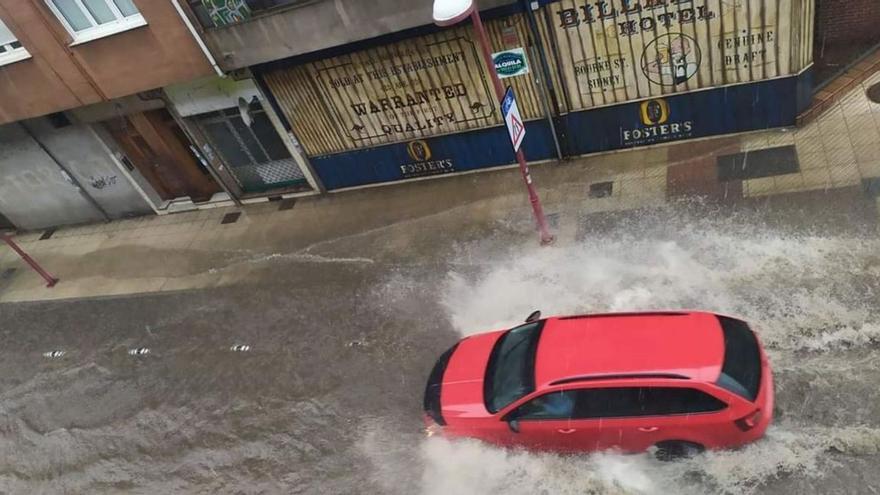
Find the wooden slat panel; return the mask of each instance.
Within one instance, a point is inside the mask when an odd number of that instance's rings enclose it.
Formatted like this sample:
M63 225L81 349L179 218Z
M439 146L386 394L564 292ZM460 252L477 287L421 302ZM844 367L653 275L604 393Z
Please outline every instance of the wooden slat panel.
M779 76L794 75L807 62L801 53L811 21L800 9L809 10L814 0L561 0L544 7L559 55L565 89L575 110L644 98L684 92L726 84L751 82Z
M528 54L528 50L531 38L525 17L520 14L502 19L492 21L486 24L494 52L519 48L523 48L526 52L528 59L530 74L501 79L503 84L512 86L515 91L520 111L525 119L534 119L543 117L544 115L539 97L539 92L534 77L540 69L539 62L535 60ZM516 35L517 41L505 45L503 32L511 29Z
M715 12L718 19L714 22L705 22L693 23L694 37L703 49L701 62L698 74L697 87L707 87L725 84L725 78L722 67L724 63L723 42L720 9L721 0L701 0L696 4L708 12Z
M298 67L274 71L266 75L267 84L276 96L294 131L309 154L314 156L503 124L482 58L469 26L465 25L432 34L314 62ZM505 79L517 91L522 113L529 119L543 117L540 94L532 77L524 75ZM504 42L504 29L514 29L524 49L528 49L529 31L523 15L486 23L498 51L506 48ZM530 70L536 70L535 61L530 60Z
M797 43L798 49L796 56L796 66L793 70L801 71L809 66L812 62L814 35L815 0L794 0L799 4L799 8L801 13L800 26L798 33Z
M274 72L266 75L266 80L291 125L293 131L309 155L326 154L345 147L345 142L333 123L326 108L321 105L322 100L310 82L304 67L298 67L287 70Z
M558 97L559 111L565 113L568 109L568 99L565 95L565 89L560 78L559 55L555 44L556 40L553 35L553 27L546 21L547 17L536 13L536 22L546 54L550 73L551 83Z

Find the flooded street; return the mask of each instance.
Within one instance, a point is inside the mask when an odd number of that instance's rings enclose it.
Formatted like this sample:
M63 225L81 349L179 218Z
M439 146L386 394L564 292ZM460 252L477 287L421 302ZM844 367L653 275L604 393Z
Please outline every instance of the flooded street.
M733 214L686 206L620 215L605 223L596 218L578 218L578 236L540 249L524 223L498 223L493 231L448 239L430 218L416 227L434 233L401 256L374 247L385 245L381 232L326 244L312 256L262 258L259 274L248 283L227 288L141 296L0 306L0 493L191 493L462 494L875 493L880 481L880 315L880 245L872 218L854 220L839 209L830 221L803 221L802 209L777 205ZM625 456L606 454L572 457L504 451L476 443L425 439L421 432L421 397L426 377L437 356L461 336L516 324L536 309L552 314L677 308L702 309L740 316L756 325L776 371L777 417L766 439L739 451L708 453L686 462L661 465L649 455Z

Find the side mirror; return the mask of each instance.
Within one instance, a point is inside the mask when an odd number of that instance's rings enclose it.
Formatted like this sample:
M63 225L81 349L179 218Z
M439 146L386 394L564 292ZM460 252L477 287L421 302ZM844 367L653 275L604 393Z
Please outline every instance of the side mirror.
M512 432L519 433L520 431L520 427L519 420L517 419L512 419L507 421L509 427Z
M530 323L536 321L538 321L541 317L541 311L535 311L529 315L525 321L526 323Z

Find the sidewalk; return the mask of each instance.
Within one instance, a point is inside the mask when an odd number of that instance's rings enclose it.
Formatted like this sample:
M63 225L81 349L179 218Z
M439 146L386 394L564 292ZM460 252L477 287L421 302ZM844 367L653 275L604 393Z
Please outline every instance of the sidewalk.
M274 275L268 262L280 258L306 263L325 262L364 263L415 258L438 244L450 245L490 234L501 224L513 224L527 232L531 227L530 209L517 168L506 169L300 199L294 203L277 202L136 219L57 230L46 239L43 231L16 236L19 244L62 281L52 290L5 246L0 247L0 303L133 294L225 286ZM880 81L879 71L852 88L849 93L802 128L768 131L658 146L586 157L560 163L534 166L533 173L546 210L562 242L574 240L582 217L594 213L658 206L680 197L698 195L722 202L733 203L804 191L834 191L867 202L865 190L880 192L880 104L869 101L864 91ZM793 165L778 158L786 153L761 151L793 145L798 161ZM224 217L240 212L236 222L223 223ZM740 168L722 167L720 162L744 165ZM745 152L739 157L718 158Z

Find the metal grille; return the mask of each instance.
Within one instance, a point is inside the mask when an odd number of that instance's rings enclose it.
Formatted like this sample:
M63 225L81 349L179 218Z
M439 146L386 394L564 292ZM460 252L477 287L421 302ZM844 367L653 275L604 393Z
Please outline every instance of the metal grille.
M285 146L259 102L252 102L247 110L252 120L251 126L246 124L239 109L233 108L201 115L195 117L199 125L215 149L223 159L231 173L245 192L257 192L288 187L306 182L304 174Z
M718 181L723 182L734 180L742 180L783 175L798 172L800 168L797 153L795 146L783 146L721 156L717 157L718 175Z
M248 189L267 187L279 187L293 183L305 181L305 177L293 158L285 160L280 160L251 166L239 167L235 168L235 173L237 180L241 183L243 188Z

